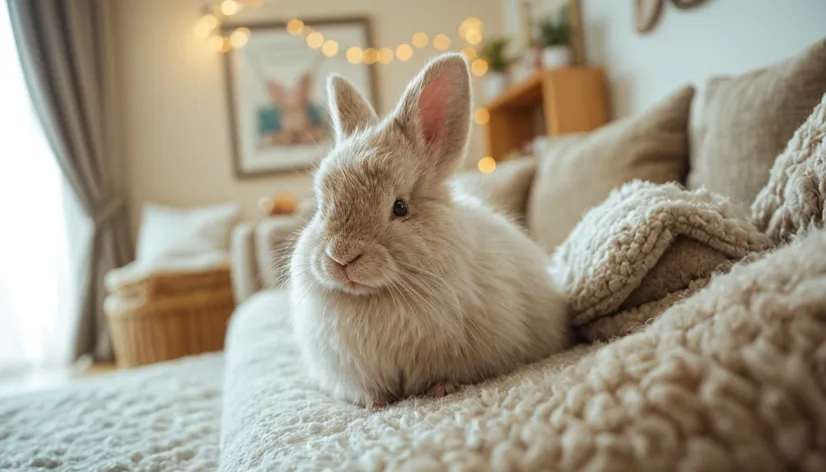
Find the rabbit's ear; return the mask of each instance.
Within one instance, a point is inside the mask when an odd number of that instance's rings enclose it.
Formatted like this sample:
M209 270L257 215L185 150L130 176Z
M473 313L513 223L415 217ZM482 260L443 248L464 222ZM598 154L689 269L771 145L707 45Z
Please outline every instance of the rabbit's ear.
M450 53L441 56L430 62L408 86L396 110L396 121L407 135L419 148L421 159L433 160L424 167L435 169L442 179L453 171L461 160L469 136L471 99L469 73L467 63L461 54Z
M310 91L311 77L307 74L303 74L300 78L298 84L296 88L296 95L301 103L307 105Z
M378 123L378 118L374 110L367 100L354 88L352 84L340 75L334 74L329 77L327 84L329 107L338 141L359 130Z
M266 82L267 88L271 98L275 103L283 106L286 100L287 94L283 86L279 83L271 79L267 79Z

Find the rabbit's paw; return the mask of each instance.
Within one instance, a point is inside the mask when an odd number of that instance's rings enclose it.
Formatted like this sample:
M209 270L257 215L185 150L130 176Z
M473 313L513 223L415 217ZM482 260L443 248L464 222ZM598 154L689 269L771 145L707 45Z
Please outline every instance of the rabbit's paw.
M362 399L358 401L359 406L368 410L373 411L384 409L388 406L388 402L386 398L379 396L367 399Z
M438 382L432 385L427 392L426 395L432 397L443 397L449 394L453 393L457 391L457 387L454 383L447 381L441 381L443 382Z

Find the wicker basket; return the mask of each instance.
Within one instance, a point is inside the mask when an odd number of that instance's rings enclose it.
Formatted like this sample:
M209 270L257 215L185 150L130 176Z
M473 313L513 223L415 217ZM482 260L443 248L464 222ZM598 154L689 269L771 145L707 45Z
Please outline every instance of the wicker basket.
M235 307L228 268L222 267L189 273L183 272L159 274L131 284L106 297L104 308L107 316L118 367L133 367L222 349L228 321Z

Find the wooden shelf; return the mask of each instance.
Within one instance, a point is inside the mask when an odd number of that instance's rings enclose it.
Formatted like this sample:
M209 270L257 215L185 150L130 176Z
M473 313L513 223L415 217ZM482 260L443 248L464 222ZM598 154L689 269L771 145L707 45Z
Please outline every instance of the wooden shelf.
M538 71L519 83L512 86L486 105L491 117L486 128L487 154L498 160L504 158L538 135L558 136L562 134L589 131L607 123L609 118L607 87L604 73L600 68L580 67Z
M548 71L538 71L533 74L521 82L512 86L495 99L490 102L487 106L489 113L502 108L534 104L541 99L541 87L543 76L549 73Z

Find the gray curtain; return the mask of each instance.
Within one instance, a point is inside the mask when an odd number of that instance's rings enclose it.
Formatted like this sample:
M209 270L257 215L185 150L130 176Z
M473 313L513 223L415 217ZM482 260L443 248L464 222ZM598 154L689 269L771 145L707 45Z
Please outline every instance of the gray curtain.
M132 245L130 241L120 174L120 160L113 66L110 1L104 0L7 0L15 38L28 87L38 116L65 178L94 227L85 268L81 308L76 331L75 355L92 354L97 361L110 361L113 355L103 308L105 293L103 278L108 271L132 260Z

